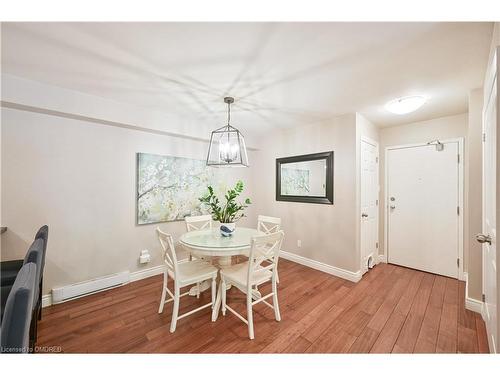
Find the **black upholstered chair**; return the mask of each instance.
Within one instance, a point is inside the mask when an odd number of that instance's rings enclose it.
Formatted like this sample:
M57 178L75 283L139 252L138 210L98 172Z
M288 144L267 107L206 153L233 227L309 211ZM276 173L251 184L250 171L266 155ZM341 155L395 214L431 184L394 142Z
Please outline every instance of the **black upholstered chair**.
M37 266L33 263L26 263L18 273L7 299L1 328L0 339L0 351L3 353L27 353L33 350L34 344L30 338L30 328L32 320L34 296L36 295L38 285L37 278Z
M48 226L44 224L38 231L35 236L35 240L29 248L24 260L17 260L1 262L1 311L2 323L4 314L6 302L18 272L24 264L33 263L37 265L37 273L36 277L37 285L33 299L33 316L30 337L32 347L37 339L37 328L38 322L41 318L42 307L43 275L48 238Z

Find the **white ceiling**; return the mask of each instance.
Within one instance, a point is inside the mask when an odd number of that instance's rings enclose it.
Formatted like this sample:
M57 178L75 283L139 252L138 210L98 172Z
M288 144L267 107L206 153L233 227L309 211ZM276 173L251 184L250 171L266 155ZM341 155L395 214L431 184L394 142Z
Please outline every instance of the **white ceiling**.
M291 127L323 121L340 114L359 112L379 126L389 126L459 113L467 111L468 90L482 86L488 56L492 29L492 23L7 23L2 23L2 72L139 106L213 123L214 128L224 124L226 107L221 99L228 94L236 98L231 124L257 136L268 129ZM390 114L383 108L386 102L397 97L422 93L429 101L417 112L403 116Z

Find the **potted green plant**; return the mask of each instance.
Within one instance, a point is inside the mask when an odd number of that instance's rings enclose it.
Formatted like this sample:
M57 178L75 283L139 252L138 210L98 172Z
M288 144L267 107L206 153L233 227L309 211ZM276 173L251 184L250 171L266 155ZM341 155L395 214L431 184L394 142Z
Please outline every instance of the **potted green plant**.
M238 202L237 199L244 189L244 185L242 181L238 181L234 187L226 192L224 196L226 202L221 202L214 192L213 186L208 186L208 193L199 199L201 203L207 206L212 216L213 220L220 222L221 226L221 234L225 236L231 236L236 227L236 221L245 216L244 211L251 202L249 198L246 198L243 203Z

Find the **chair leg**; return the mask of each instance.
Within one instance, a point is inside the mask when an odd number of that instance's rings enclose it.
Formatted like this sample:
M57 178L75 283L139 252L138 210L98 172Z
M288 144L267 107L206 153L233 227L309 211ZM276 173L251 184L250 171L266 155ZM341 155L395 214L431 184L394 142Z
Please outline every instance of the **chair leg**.
M167 274L165 271L164 276L163 287L162 294L158 311L159 314L163 312L164 305L167 292L166 293L168 278Z
M277 280L273 280L272 283L273 300L273 304L275 315L275 317L276 321L280 321L281 319L279 308L278 298L277 289L277 284L276 286Z
M180 289L177 285L177 282L175 286L174 301L173 312L172 314L170 331L171 333L175 332L176 328L177 319L179 310L180 298Z
M197 291L196 298L199 299L200 297L200 293L201 283L198 282L196 285L197 287Z
M221 280L222 302L222 315L225 316L226 314L226 285L225 280L223 277Z
M254 333L253 320L252 301L252 296L251 292L247 294L247 313L248 329L249 337L250 339L254 339Z
M212 278L211 292L212 306L212 311L215 307L216 293L216 277Z
M276 282L279 284L280 283L279 278L278 272L276 269Z

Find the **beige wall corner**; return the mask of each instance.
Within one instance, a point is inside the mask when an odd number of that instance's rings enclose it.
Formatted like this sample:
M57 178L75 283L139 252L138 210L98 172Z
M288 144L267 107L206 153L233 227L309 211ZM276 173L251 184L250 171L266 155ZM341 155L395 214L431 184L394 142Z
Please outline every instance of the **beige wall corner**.
M254 192L257 214L269 215L283 218L283 229L286 234L282 250L304 258L351 272L358 272L360 264L356 251L356 243L357 239L356 224L358 217L356 210L356 118L353 113L332 118L322 123L302 126L288 130L281 130L270 133L258 141L259 149L252 164L252 180L255 181ZM277 158L328 151L334 151L334 205L275 201L275 163ZM301 240L301 247L297 245L297 240Z

